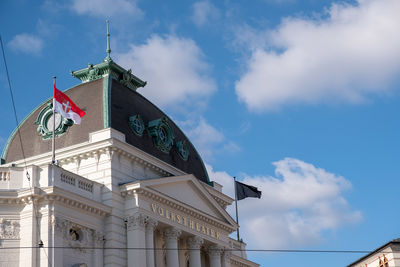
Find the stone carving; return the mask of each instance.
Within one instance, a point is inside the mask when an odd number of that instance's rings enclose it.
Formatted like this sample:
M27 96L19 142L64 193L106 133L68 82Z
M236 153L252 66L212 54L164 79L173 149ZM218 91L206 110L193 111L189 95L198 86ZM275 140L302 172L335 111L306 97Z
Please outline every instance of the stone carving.
M217 258L221 257L222 251L223 253L223 248L221 246L217 245L213 245L211 246L210 246L208 250L208 255L209 253L210 258Z
M232 252L228 250L224 250L222 257L223 257L223 261L227 262L226 263L230 262L230 257L231 259Z
M18 221L16 220L10 220L2 218L0 218L0 239L18 239L20 238L19 233L20 235L20 225Z
M93 230L93 238L94 246L97 247L102 247L104 244L104 236L103 232Z
M146 219L146 230L153 231L154 231L154 228L158 225L158 221L152 218L148 217Z
M182 232L180 232L182 231L176 228L172 227L167 229L164 231L164 236L166 240L178 240L178 239Z
M53 214L50 219L50 223L54 226L54 233L57 235L62 236L65 245L75 248L82 252L85 252L84 248L86 247L99 246L103 246L104 241L103 240L104 236L102 232L94 230L89 228L58 217L54 217Z
M189 249L200 249L201 245L203 244L204 240L198 236L192 236L194 237L189 237L187 240L187 242Z
M146 220L146 216L142 215L144 214L137 213L136 214L129 216L126 219L127 230L129 231L134 230L145 227Z

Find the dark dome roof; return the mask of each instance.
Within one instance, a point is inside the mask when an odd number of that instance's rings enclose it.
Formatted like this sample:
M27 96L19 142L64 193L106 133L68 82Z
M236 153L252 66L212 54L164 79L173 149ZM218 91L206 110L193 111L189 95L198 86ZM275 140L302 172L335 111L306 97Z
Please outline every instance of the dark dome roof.
M111 75L84 83L69 89L64 92L81 108L87 113L82 119L81 125L75 125L67 128L65 133L56 138L56 145L57 149L88 141L89 133L110 127L125 134L126 142L187 173L195 175L198 179L206 183L210 183L202 159L186 136L169 117L148 100L138 93L130 86L117 77ZM37 121L51 102L50 98L40 105L21 122L20 129L25 156L27 158L51 151L51 138L45 139L38 131ZM15 129L5 146L2 156L3 163L9 163L23 158L20 143ZM134 132L129 122L136 116L143 124L144 131L141 135ZM169 146L163 146L157 143L163 137L153 133L156 127L160 127L158 130L161 135L166 134L170 141ZM186 152L189 156L182 155L182 151Z

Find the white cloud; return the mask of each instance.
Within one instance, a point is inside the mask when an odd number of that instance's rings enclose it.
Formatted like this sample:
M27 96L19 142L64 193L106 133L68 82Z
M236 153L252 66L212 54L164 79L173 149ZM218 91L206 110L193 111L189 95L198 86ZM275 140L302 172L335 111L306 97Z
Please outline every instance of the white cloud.
M362 216L360 212L352 210L343 195L344 191L351 189L351 185L349 181L342 177L297 159L286 158L272 164L276 167L275 176L253 176L244 175L243 182L258 187L262 192L262 199L248 198L238 202L239 210L239 221L241 226L240 230L247 243L254 248L284 248L315 244L323 239L323 233L330 230L334 230L344 225L359 222ZM215 172L211 166L207 165L207 169L211 179L223 185L223 192L234 197L234 186L232 176L225 172ZM230 206L229 211L233 215L234 206Z
M219 11L213 4L208 1L200 1L193 4L193 10L192 21L199 27L204 25L211 20L217 19L220 15Z
M135 1L123 0L115 0L111 1L107 0L72 0L72 4L71 9L81 16L85 14L95 16L104 17L108 17L119 14L124 14L129 15L134 18L141 18L143 15L143 11L138 8Z
M287 18L276 30L263 33L270 47L261 47L254 44L248 45L254 49L247 61L246 71L236 83L235 87L238 98L246 104L250 110L263 111L279 108L284 105L295 104L309 104L339 102L358 103L366 100L369 95L387 93L391 84L400 75L400 36L399 32L400 18L400 0L359 0L357 5L343 4L334 4L319 19Z
M183 106L192 108L201 105L204 98L208 96L216 90L216 85L213 79L209 75L210 66L206 63L202 52L193 40L170 35L163 37L154 34L145 44L136 46L132 44L128 52L116 55L117 62L127 68L132 68L134 74L144 80L148 81L147 85L139 91L143 95L160 106L181 108L179 107Z
M23 33L15 36L14 37L8 44L11 48L12 50L29 54L38 54L42 51L43 45L43 40L39 37L31 34Z
M208 123L204 118L201 117L197 119L191 119L184 122L179 123L185 133L189 138L196 148L196 149L200 154L203 159L209 162L213 160L216 154L223 153L235 153L240 151L240 147L235 143L231 141L227 140L223 133Z

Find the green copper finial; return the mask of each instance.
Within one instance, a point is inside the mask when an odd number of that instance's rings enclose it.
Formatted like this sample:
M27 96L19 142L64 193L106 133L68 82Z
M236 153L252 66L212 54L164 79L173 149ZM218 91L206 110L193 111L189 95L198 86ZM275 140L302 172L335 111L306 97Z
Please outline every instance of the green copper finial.
M109 20L106 20L107 30L107 48L106 53L107 51L107 58L106 56L105 61L111 61L110 52L111 54L110 44L110 40L109 25Z

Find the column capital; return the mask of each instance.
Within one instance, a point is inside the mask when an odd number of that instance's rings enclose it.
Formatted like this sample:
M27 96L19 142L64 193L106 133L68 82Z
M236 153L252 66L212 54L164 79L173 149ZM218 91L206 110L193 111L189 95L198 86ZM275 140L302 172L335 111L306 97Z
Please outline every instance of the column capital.
M140 213L135 213L137 214L131 215L126 217L126 218L127 231L134 230L145 227L146 216Z
M223 251L223 247L219 245L215 244L213 245L211 245L208 249L208 253L211 258L218 257L218 258L222 256L221 255Z
M198 236L192 236L194 237L189 237L187 240L187 242L189 249L200 249L200 248L204 241L203 238L202 238Z
M158 225L158 221L150 217L147 217L146 220L146 229L149 230L153 231L156 226Z
M227 248L225 248L222 255L224 261L229 262L232 254L231 250L227 250Z
M164 236L166 240L178 240L178 238L181 234L182 233L181 230L178 229L173 227L169 227L171 228L167 228L164 232Z

